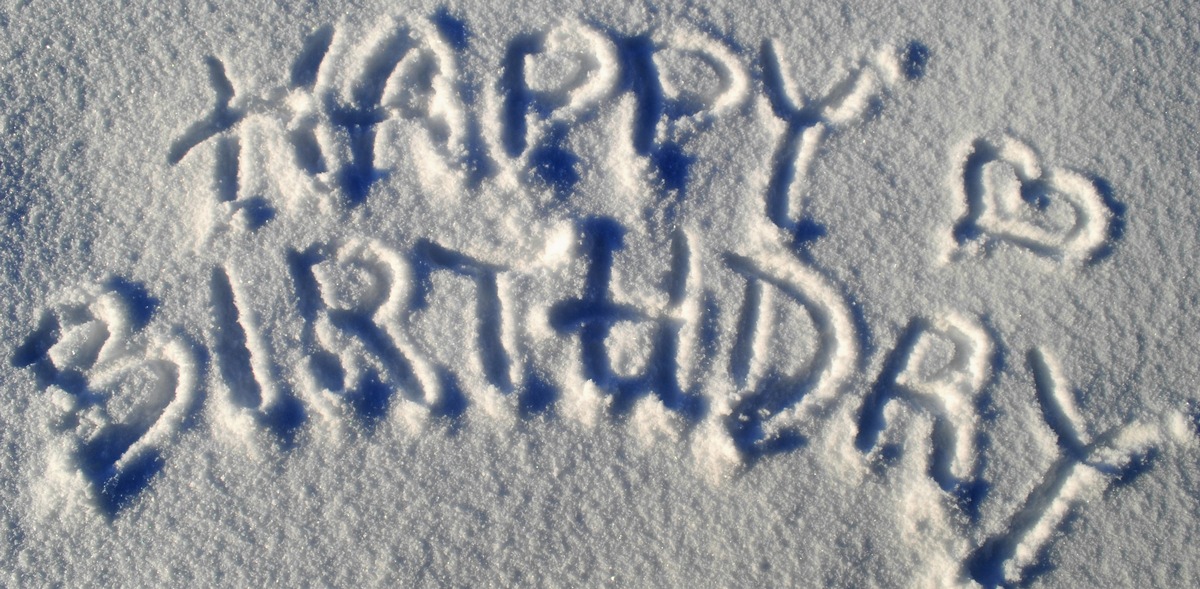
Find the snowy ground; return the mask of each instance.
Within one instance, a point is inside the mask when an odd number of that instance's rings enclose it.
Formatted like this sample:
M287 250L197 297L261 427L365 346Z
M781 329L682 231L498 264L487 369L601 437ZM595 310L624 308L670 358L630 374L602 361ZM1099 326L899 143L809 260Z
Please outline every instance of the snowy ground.
M458 586L1189 586L1200 584L1200 469L1198 297L1199 9L1171 7L871 2L834 6L531 1L438 4L354 3L114 6L97 2L20 2L1 7L0 276L4 314L0 335L0 585Z

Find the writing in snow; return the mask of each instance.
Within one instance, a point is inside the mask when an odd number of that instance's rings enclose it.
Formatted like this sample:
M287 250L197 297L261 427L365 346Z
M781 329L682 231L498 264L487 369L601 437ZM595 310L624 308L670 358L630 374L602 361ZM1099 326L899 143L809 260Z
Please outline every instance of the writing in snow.
M416 23L386 22L365 37L321 27L306 39L281 89L242 94L218 58L206 60L215 103L168 147L167 163L211 162L218 227L241 229L244 240L287 221L318 235L251 259L216 260L210 265L207 325L165 329L153 320L153 296L117 277L65 293L47 305L38 326L14 355L14 365L29 367L62 414L57 426L74 440L63 459L83 471L98 502L115 514L161 466L162 451L198 406L209 379L215 386L213 414L232 431L268 432L287 446L311 416L338 429L351 424L368 431L387 418L418 425L477 409L497 419L554 413L592 424L605 415L635 423L651 437L689 438L698 462L718 469L804 448L828 407L842 400L851 376L873 363L862 346L862 322L836 283L811 267L804 254L822 228L802 211L805 179L831 133L876 115L877 102L899 85L925 76L929 50L916 41L854 61L840 80L814 99L796 90L777 40L749 52L695 30L622 36L577 23L508 39L491 70L466 72L471 41L464 23L443 14ZM910 319L855 409L854 445L866 460L886 462L892 450L887 423L901 405L923 413L932 421L928 474L958 511L974 521L984 495L983 394L994 380L999 337L975 316L949 312ZM947 234L946 260L962 259L1002 241L1062 265L1086 262L1112 244L1115 210L1092 178L1043 163L1031 146L1010 136L978 137L955 154L953 198L962 214ZM1143 469L1158 442L1153 427L1136 424L1093 436L1075 409L1061 368L1051 353L1036 347L1026 354L1036 401L1063 454L1005 531L981 542L965 565L974 578L1019 579L1064 513L1056 505ZM737 234L690 217L682 205L698 191L691 170L704 135L747 108L774 131L762 187ZM413 179L430 198L416 203L412 222L383 238L348 235L339 223L370 208L373 191ZM653 194L648 205L627 216L586 213L586 175L598 170L636 175L635 190ZM479 234L444 235L420 221L464 214L504 191L535 196L506 223L488 223ZM605 166L586 158L570 137L604 115L623 122ZM133 385L151 390L132 411L110 412L109 401ZM278 338L258 320L268 307L282 311L292 335ZM246 273L286 276L287 286L256 292ZM321 226L313 210L343 214Z
M897 83L923 76L929 51L917 42L864 57L819 99L800 99L774 41L763 42L751 68L735 48L703 33L685 30L624 37L576 23L508 39L493 77L482 81L492 100L480 99L460 67L469 46L465 24L443 14L414 24L386 21L370 35L341 34L328 26L309 35L291 69L288 88L245 97L236 91L219 59L207 62L217 101L210 114L191 125L169 149L168 163L179 164L196 146L213 144L217 202L251 232L271 222L277 212L241 164L255 159L241 146L244 126L260 121L258 146L284 145L287 158L256 162L290 170L276 177L286 193L314 193L323 206L352 210L364 205L373 185L389 178L377 161L390 135L379 128L403 122L414 140L406 154L454 193L483 192L514 177L521 188L551 192L552 201L507 228L512 235L449 247L437 230L402 237L402 243L349 239L335 228L329 239L288 246L288 266L306 325L305 346L326 350L310 354L311 388L336 392L335 399L353 398L366 382L382 381L422 407L443 405L456 380L505 393L526 388L528 374L559 373L557 389L598 389L596 404L623 415L648 396L685 421L700 422L718 415L742 453L791 443L778 425L829 399L858 364L859 348L853 312L837 288L793 251L818 232L800 209L804 178L830 131L870 115L872 104ZM982 234L1065 262L1084 259L1106 243L1109 211L1095 186L1079 174L1056 168L1044 171L1032 149L1012 137L979 138L960 156L962 218L953 230L952 256L973 250ZM782 124L771 159L769 179L742 236L724 240L682 218L674 204L688 188L689 148L714 120L746 107L753 88L761 88L770 118ZM642 187L662 194L640 222L559 209L552 203L572 200L585 161L569 149L564 137L605 105L623 110L630 129L623 147L612 146L651 179ZM430 278L445 271L475 285L476 375L449 375L409 333L408 320L436 297ZM614 292L613 273L632 274L618 263L632 249L638 264L661 265L658 276L640 283L643 301ZM1030 217L1020 201L1034 188L1073 212L1071 221L1054 225ZM537 356L542 341L577 341L566 372L563 358ZM733 309L712 301L712 292L742 292ZM982 388L987 367L971 364L970 390ZM232 292L236 269L224 263L216 270ZM805 337L785 337L791 316L795 334L812 334L806 350L795 349ZM480 204L459 201L459 211L435 211L442 216L465 213ZM335 361L323 353L357 353ZM480 110L496 124L480 124Z

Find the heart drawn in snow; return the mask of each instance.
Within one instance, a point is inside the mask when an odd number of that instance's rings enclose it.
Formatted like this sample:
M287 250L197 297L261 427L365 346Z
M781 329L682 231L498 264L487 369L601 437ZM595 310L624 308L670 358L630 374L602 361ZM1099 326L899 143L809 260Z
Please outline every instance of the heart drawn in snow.
M961 160L963 164L958 175L959 197L967 204L967 214L957 223L954 234L958 245L965 247L968 241L984 237L1017 245L1044 256L1057 259L1082 260L1094 254L1106 241L1112 214L1093 182L1078 173L1059 168L1043 170L1036 151L1012 137L1004 137L995 144L983 139L975 141Z
M93 501L110 514L115 514L141 491L162 466L161 452L187 420L197 398L197 365L190 347L179 337L155 337L147 345L134 341L144 322L133 312L131 302L113 287L91 285L70 293L49 311L49 329L32 337L41 340L42 359L29 359L42 365L42 373L52 387L53 402L62 412L58 424L70 434L68 463L91 483Z
M92 431L80 430L79 466L96 484L105 504L115 509L121 507L125 500L138 491L159 468L161 450L185 422L196 396L196 371L186 345L177 339L155 344L149 349L96 374L90 375L90 388L98 392L94 406L85 410Z

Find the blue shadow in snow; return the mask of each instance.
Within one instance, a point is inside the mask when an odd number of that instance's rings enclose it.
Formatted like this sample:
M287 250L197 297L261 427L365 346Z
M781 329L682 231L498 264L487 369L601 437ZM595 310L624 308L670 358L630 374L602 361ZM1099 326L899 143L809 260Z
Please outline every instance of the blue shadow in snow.
M1116 244L1123 239L1126 230L1128 206L1116 199L1113 188L1109 182L1101 177L1093 175L1090 179L1101 199L1109 210L1111 215L1106 243L1099 248L1092 256L1089 262L1095 264L1112 256L1115 252Z
M447 43L457 51L462 51L468 48L471 34L465 21L455 16L444 6L436 10L432 18L433 23Z
M913 39L905 48L901 55L902 68L906 79L913 81L923 78L926 74L930 57L930 49L925 45L919 41Z
M504 125L501 139L503 147L510 157L516 157L525 152L527 145L527 132L526 115L534 101L534 96L525 83L525 58L543 50L543 38L539 35L521 35L511 40L503 58L499 82L499 87L502 98L502 114Z
M509 375L510 358L503 343L502 330L502 304L499 291L498 275L503 269L442 246L430 240L422 239L417 242L411 256L415 287L410 303L410 310L417 311L427 308L433 292L432 274L437 271L447 271L472 280L475 284L476 296L475 315L477 331L476 345L480 352L480 359L484 374L491 383L507 394L514 388Z
M325 389L337 392L354 411L366 433L372 433L380 420L387 415L396 391L402 390L419 402L421 388L411 364L384 329L375 322L370 312L327 308L321 298L313 267L327 257L318 246L307 250L289 252L288 265L296 290L298 309L305 325L300 338L314 375ZM347 373L339 356L323 347L316 337L315 324L322 312L333 327L362 344L364 352L378 361L385 374L374 368L365 370L358 382L347 383Z
M680 144L669 142L660 145L656 141L656 133L661 118L677 119L693 113L682 105L670 104L665 98L659 79L659 73L653 59L655 48L653 41L649 36L618 37L614 35L623 67L622 89L632 93L636 103L633 130L633 146L637 154L648 158L656 173L664 192L676 192L676 199L682 199L695 158L685 153ZM668 210L668 217L673 217L673 210Z
M130 313L134 329L139 330L147 326L160 305L160 301L149 293L144 283L127 279L120 276L114 276L105 281L104 286L116 292L124 301Z
M230 393L230 401L240 407L252 411L257 418L282 444L285 450L294 447L296 433L307 417L304 409L284 380L278 377L281 368L272 363L270 367L270 378L277 388L278 398L271 400L270 406L264 406L263 390L253 370L247 335L228 274L221 267L214 267L210 287L214 323L212 356L214 363Z
M84 444L80 449L78 455L81 471L94 485L97 491L99 507L110 517L115 516L147 488L152 480L163 469L164 461L157 451L143 451L120 470L116 469L116 463L121 457L143 433L124 428L112 427L103 435Z
M559 333L578 334L582 352L584 375L613 397L611 409L616 416L626 414L638 400L653 393L666 407L690 421L698 421L708 409L700 396L683 390L677 378L675 367L679 324L669 320L648 317L637 309L612 302L609 296L615 252L623 247L624 228L612 219L590 218L582 222L580 227L589 256L589 264L583 295L580 299L564 301L550 308L550 325ZM621 322L652 322L655 328L649 362L643 374L635 376L620 376L614 372L605 343L614 325Z
M902 333L895 347L888 356L878 377L863 401L854 442L857 449L866 455L879 446L879 439L886 427L885 410L889 402L906 400L909 394L897 383L922 335L930 330L931 324L920 317L911 321ZM981 504L990 492L991 484L983 478L986 462L986 449L990 444L990 438L982 432L977 433L973 441L978 458L968 479L962 479L952 474L951 467L954 459L956 435L952 425L940 415L933 415L933 429L930 442L929 475L940 488L954 496L960 509L973 522L979 518ZM984 384L980 397L989 389L994 380ZM981 399L975 398L976 408L980 407ZM921 408L920 403L913 402L911 406ZM902 452L903 448L898 447L896 453ZM895 461L884 457L885 462Z
M527 370L524 380L525 385L519 396L519 409L522 417L527 419L542 414L546 414L552 411L555 403L558 399L559 394L555 387L548 382L533 370Z
M75 451L75 457L81 473L96 490L97 505L107 516L114 517L144 491L163 466L162 455L155 449L143 448L134 455L126 456L132 447L146 435L156 421L150 417L156 409L148 407L138 422L108 424L90 439L80 441ZM11 362L15 368L30 368L39 388L57 387L73 397L78 407L68 419L76 419L91 407L105 406L114 392L93 390L86 373L94 364L99 347L89 356L75 356L74 367L59 369L49 357L49 350L62 339L62 319L57 312L46 311L40 319L37 326L14 351ZM159 300L150 294L144 284L116 275L106 280L103 285L122 298L131 316L133 332L139 332L149 324L158 308ZM73 309L64 312L73 315L68 324L96 319L85 310ZM187 408L182 422L183 428L191 425L195 406ZM200 371L204 370L204 359L200 358ZM159 399L166 406L172 399ZM124 457L124 464L117 468Z
M334 31L332 26L326 25L313 31L306 39L303 44L300 52L291 69L290 81L293 88L310 88L314 85L318 75L320 67L331 45Z
M569 196L581 178L579 170L581 161L579 157L564 147L566 138L566 128L557 125L542 143L530 151L529 160L534 175L552 189L556 197L561 201Z

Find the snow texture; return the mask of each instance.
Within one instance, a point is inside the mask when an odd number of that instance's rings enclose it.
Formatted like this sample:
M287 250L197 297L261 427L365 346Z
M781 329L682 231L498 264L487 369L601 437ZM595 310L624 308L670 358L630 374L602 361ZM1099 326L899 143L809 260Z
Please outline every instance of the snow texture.
M1200 412L1197 291L1200 43L1195 5L909 2L830 4L523 1L463 2L170 3L14 2L0 9L0 213L0 281L4 294L0 337L0 586L472 586L1175 587L1200 585Z

